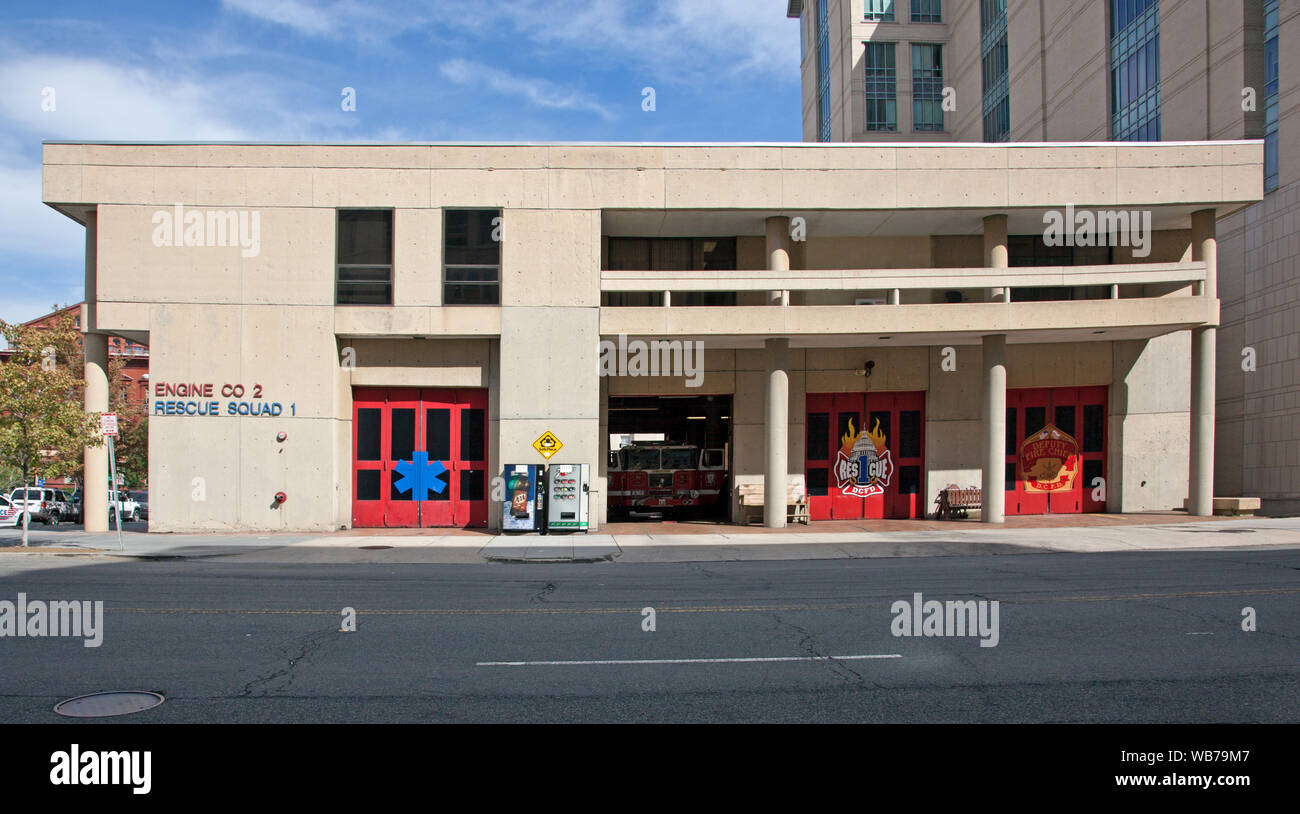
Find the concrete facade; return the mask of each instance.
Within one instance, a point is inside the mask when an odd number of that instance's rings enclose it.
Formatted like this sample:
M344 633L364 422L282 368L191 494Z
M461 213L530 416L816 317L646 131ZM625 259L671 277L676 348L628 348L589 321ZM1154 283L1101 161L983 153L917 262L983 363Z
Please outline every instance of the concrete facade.
M1293 44L1300 40L1300 1L1277 2L1277 94L1278 186L1251 208L1222 217L1218 226L1219 282L1223 311L1216 349L1215 494L1262 498L1265 513L1300 513L1300 348L1295 344L1300 315L1295 286L1300 267L1300 64ZM879 142L920 139L965 142L982 141L981 26L978 2L944 2L942 23L912 24L909 18L911 0L895 0L895 23L866 22L866 0L828 0L832 141ZM1201 3L1160 0L1158 10L1161 139L1170 140L1260 139L1266 135L1266 3L1262 0ZM1114 137L1110 125L1110 66L1107 0L1006 0L1010 142L1105 141ZM937 42L945 45L945 83L955 91L956 109L947 114L943 133L911 133L910 42ZM868 41L896 42L898 50L898 133L866 132L863 52ZM818 140L816 0L789 3L789 16L798 16L804 51L803 135L806 141Z
M353 387L484 388L488 394L489 473L508 463L543 462L531 443L548 429L566 444L556 462L591 464L593 525L603 524L609 397L621 395L726 394L733 397L733 484L764 482L770 466L783 466L791 483L804 481L806 393L925 392L925 502L947 483L981 482L981 346L986 336L1004 335L1007 388L1108 386L1107 509L1115 512L1174 508L1188 496L1191 330L1217 326L1219 305L1191 237L1194 211L1233 212L1261 199L1261 147L1256 141L1173 145L384 145L46 144L43 200L88 226L86 333L116 333L151 345L153 383L240 385L284 406L280 416L226 415L227 396L214 417L150 413L151 530L323 530L351 525ZM986 267L987 224L1005 221L1011 234L1031 233L1067 202L1082 207L1148 209L1154 213L1152 253L1138 262L1118 251L1113 265L1043 268ZM442 306L441 211L461 206L502 209L500 305ZM393 305L335 305L335 224L339 207L394 210ZM610 237L720 236L737 237L736 271L609 271L604 262ZM598 376L598 341L620 337L705 342L704 385L691 391L679 377ZM157 246L152 240L159 212L186 209L246 210L260 215L260 251L245 257L238 246ZM614 292L734 291L735 306L619 306L601 304ZM990 292L1043 285L1113 292L1113 297L1044 302L996 300ZM772 218L800 218L807 234L783 249L789 268L773 260L767 232ZM876 362L868 387L857 372L866 357ZM780 387L773 384L773 355L784 355ZM787 403L769 411L767 398L785 389ZM784 435L785 462L766 448ZM854 305L866 296L891 304ZM500 527L497 504L488 523Z

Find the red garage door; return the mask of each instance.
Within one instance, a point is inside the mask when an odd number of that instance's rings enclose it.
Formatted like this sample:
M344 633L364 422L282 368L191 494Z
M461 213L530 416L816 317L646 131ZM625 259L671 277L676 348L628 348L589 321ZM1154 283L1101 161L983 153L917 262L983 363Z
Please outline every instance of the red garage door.
M1026 389L1007 391L1006 498L1005 511L1007 515L1097 512L1105 511L1105 501L1097 487L1105 478L1107 425L1107 387L1086 387L1082 388Z
M815 394L807 395L806 452L805 472L811 519L916 518L924 515L921 492L924 440L924 392L885 393Z
M485 527L487 523L487 453L486 390L477 389L391 389L358 388L354 390L353 441L353 525L357 527Z

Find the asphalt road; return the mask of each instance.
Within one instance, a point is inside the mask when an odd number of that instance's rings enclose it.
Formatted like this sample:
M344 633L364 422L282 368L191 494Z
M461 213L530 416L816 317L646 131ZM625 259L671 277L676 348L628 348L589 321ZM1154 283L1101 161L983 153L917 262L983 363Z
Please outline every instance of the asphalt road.
M114 722L763 721L820 722L1300 722L1300 550L1210 551L707 563L479 565L278 564L212 560L148 561L16 556L0 560L0 600L104 600L103 646L88 649L72 638L0 638L0 722L61 722L51 709L61 699L106 689L160 690L166 704ZM894 637L891 605L918 592L926 599L999 601L999 644L982 648L974 637ZM356 632L339 632L344 607L358 610ZM1258 631L1242 631L1243 607L1255 609ZM656 608L654 632L643 631L644 607Z

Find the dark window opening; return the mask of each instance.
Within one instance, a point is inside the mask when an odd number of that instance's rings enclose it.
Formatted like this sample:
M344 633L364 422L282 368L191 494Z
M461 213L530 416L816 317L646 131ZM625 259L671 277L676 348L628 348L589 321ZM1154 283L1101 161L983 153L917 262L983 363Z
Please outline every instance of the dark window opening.
M336 303L342 305L391 305L393 301L392 281L393 277L393 210L337 210L336 275Z
M1085 460L1082 467L1083 481L1082 487L1090 493L1093 489L1097 488L1099 484L1097 479L1103 478L1103 461L1097 460Z
M810 413L807 417L807 436L806 455L809 460L818 461L829 460L829 413Z
M432 408L426 410L426 450L430 461L443 461L450 460L452 456L450 440L450 408Z
M921 489L921 470L920 466L911 465L899 467L899 495L908 494L914 495L920 493Z
M1082 451L1086 453L1098 453L1104 451L1105 410L1104 405L1084 405Z
M443 305L498 305L500 301L500 263L502 236L501 209L449 209L444 211L443 270Z
M1075 407L1072 405L1060 405L1055 408L1055 426L1059 429L1072 437L1076 437L1075 430Z
M487 459L484 448L485 430L485 411L481 409L466 409L461 411L461 460L479 461Z
M808 496L827 496L829 493L829 470L825 468L812 468L807 471L806 478Z
M460 500L485 500L485 470L461 470L460 475Z
M1044 428L1047 424L1046 413L1046 407L1027 407L1025 410L1025 438L1027 439Z
M356 472L357 483L356 488L356 499L370 501L379 500L381 495L380 480L380 470L374 469L361 469Z
M381 410L377 408L358 408L357 413L357 448L356 455L358 461L380 461L381 445Z
M900 423L899 430L899 458L915 458L921 456L921 411L900 411L899 418Z
M391 412L391 427L390 460L411 462L416 447L415 410L407 408L393 408Z

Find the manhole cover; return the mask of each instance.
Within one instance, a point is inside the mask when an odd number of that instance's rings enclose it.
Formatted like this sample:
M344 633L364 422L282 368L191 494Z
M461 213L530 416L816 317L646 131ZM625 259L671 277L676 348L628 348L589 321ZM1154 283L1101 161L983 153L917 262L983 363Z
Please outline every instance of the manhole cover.
M84 718L91 717L109 717L140 712L160 705L165 700L161 694L147 691L113 691L89 694L77 697L61 702L54 707L55 713L68 717Z
M386 545L370 545L366 546L361 546L358 548L366 550L377 550L392 549L394 546Z

